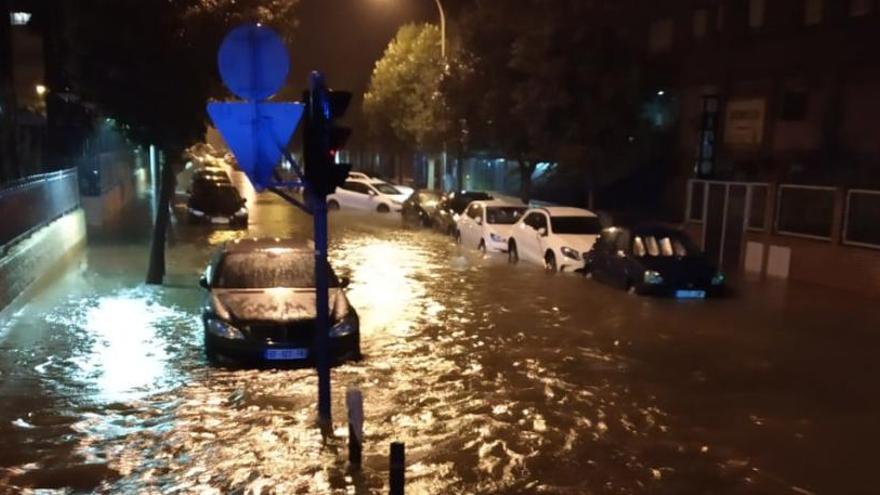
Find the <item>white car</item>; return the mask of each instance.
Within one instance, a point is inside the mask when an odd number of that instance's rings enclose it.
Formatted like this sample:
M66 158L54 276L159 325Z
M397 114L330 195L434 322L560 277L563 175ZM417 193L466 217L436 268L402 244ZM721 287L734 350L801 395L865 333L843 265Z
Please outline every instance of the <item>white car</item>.
M458 243L464 246L476 248L483 252L506 252L508 248L508 241L513 226L528 208L522 204L509 201L491 200L472 201L456 221L456 239Z
M392 183L370 176L364 172L350 171L347 178L351 179L362 180L370 182L380 182L388 184L394 187L403 194L408 198L415 190L410 187Z
M528 210L513 227L508 244L508 259L512 264L521 260L541 265L550 271L570 271L583 269L585 265L585 256L591 249L601 230L601 225L598 216L588 210L568 207L536 207Z
M349 179L332 194L327 196L327 207L332 210L347 209L374 211L381 213L400 212L406 196L394 187L382 181L355 179Z

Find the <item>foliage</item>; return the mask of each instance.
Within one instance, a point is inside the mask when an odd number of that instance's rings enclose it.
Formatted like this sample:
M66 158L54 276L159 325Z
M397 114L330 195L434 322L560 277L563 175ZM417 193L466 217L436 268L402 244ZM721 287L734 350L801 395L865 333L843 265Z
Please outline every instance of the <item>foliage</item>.
M75 4L71 44L75 52L71 65L75 85L85 99L94 103L101 111L117 120L136 142L156 144L174 158L185 148L203 138L206 120L205 105L211 96L220 94L220 80L216 68L216 51L223 36L230 27L247 20L263 21L284 26L282 16L290 15L298 0L79 0ZM291 21L283 32L290 32L293 26Z
M523 180L523 198L528 199L531 173L537 161L557 162L564 166L580 168L592 176L612 163L610 157L630 153L635 138L644 128L638 117L640 102L644 94L644 80L634 43L618 27L628 2L585 2L581 0L497 0L491 4L479 3L465 14L461 24L462 54L452 68L450 77L444 87L455 120L467 121L472 147L496 153L519 161Z
M436 148L446 129L444 104L440 90L440 82L443 75L443 61L439 50L441 38L437 26L409 24L401 27L374 68L368 90L364 97L364 112L371 134L385 141L392 141L419 149Z

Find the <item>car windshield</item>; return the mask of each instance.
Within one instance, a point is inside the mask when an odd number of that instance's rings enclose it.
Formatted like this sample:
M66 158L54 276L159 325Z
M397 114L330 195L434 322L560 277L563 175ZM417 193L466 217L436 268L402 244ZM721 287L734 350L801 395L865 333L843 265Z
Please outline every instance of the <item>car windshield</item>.
M288 288L311 288L315 287L314 276L314 255L310 252L305 252L286 249L265 249L251 252L237 253L229 253L223 259L219 267L213 286L217 288L238 289ZM330 274L330 287L338 287L338 282L331 269Z
M385 183L373 183L372 186L382 194L391 195L398 195L403 194L397 189L392 185Z
M522 207L488 207L486 211L486 219L489 224L500 224L511 225L515 223L522 215L525 212L526 208Z
M647 235L645 236L636 236L633 241L633 254L637 257L651 256L652 257L684 257L697 254L698 250L685 238L677 236L661 236Z
M551 224L553 233L558 234L593 235L598 235L601 230L601 225L598 217L578 216L556 216L551 218Z
M461 214L468 205L473 201L487 200L492 198L487 193L470 192L469 193L457 194L451 198L450 207L455 213Z
M225 187L213 185L200 188L195 194L195 199L215 206L223 210L238 209L241 205L241 199L236 189L230 186Z

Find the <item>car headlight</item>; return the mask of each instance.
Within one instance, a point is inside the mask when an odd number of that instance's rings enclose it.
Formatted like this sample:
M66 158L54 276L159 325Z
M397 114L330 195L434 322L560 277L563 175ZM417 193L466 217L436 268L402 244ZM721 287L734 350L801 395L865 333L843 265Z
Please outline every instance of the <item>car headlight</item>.
M201 217L205 216L205 213L202 211L196 209L190 208L189 207L189 211L192 215L196 216Z
M490 233L490 240L493 242L502 243L507 242L505 238L495 233Z
M571 248L567 247L562 247L560 250L563 255L574 260L580 260L580 256L579 252Z
M338 338L347 336L355 332L357 328L357 321L351 314L347 315L340 321L331 327L329 334L331 338Z
M719 272L719 273L715 274L711 281L711 285L718 286L724 284L725 280L725 278L724 274Z
M247 216L248 212L247 208L243 207L236 211L234 215L237 217Z
M213 318L207 318L205 322L206 330L216 336L227 339L242 340L245 338L242 332L227 322Z
M649 270L644 272L644 283L652 285L662 284L664 281L662 276L658 272Z

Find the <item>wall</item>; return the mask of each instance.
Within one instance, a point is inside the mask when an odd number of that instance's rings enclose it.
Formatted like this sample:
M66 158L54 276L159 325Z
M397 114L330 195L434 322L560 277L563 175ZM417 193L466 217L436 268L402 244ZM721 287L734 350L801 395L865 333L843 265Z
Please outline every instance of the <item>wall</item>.
M84 244L86 237L85 214L82 209L76 209L9 245L4 247L0 259L0 309L4 308L32 284L46 276L71 253Z

